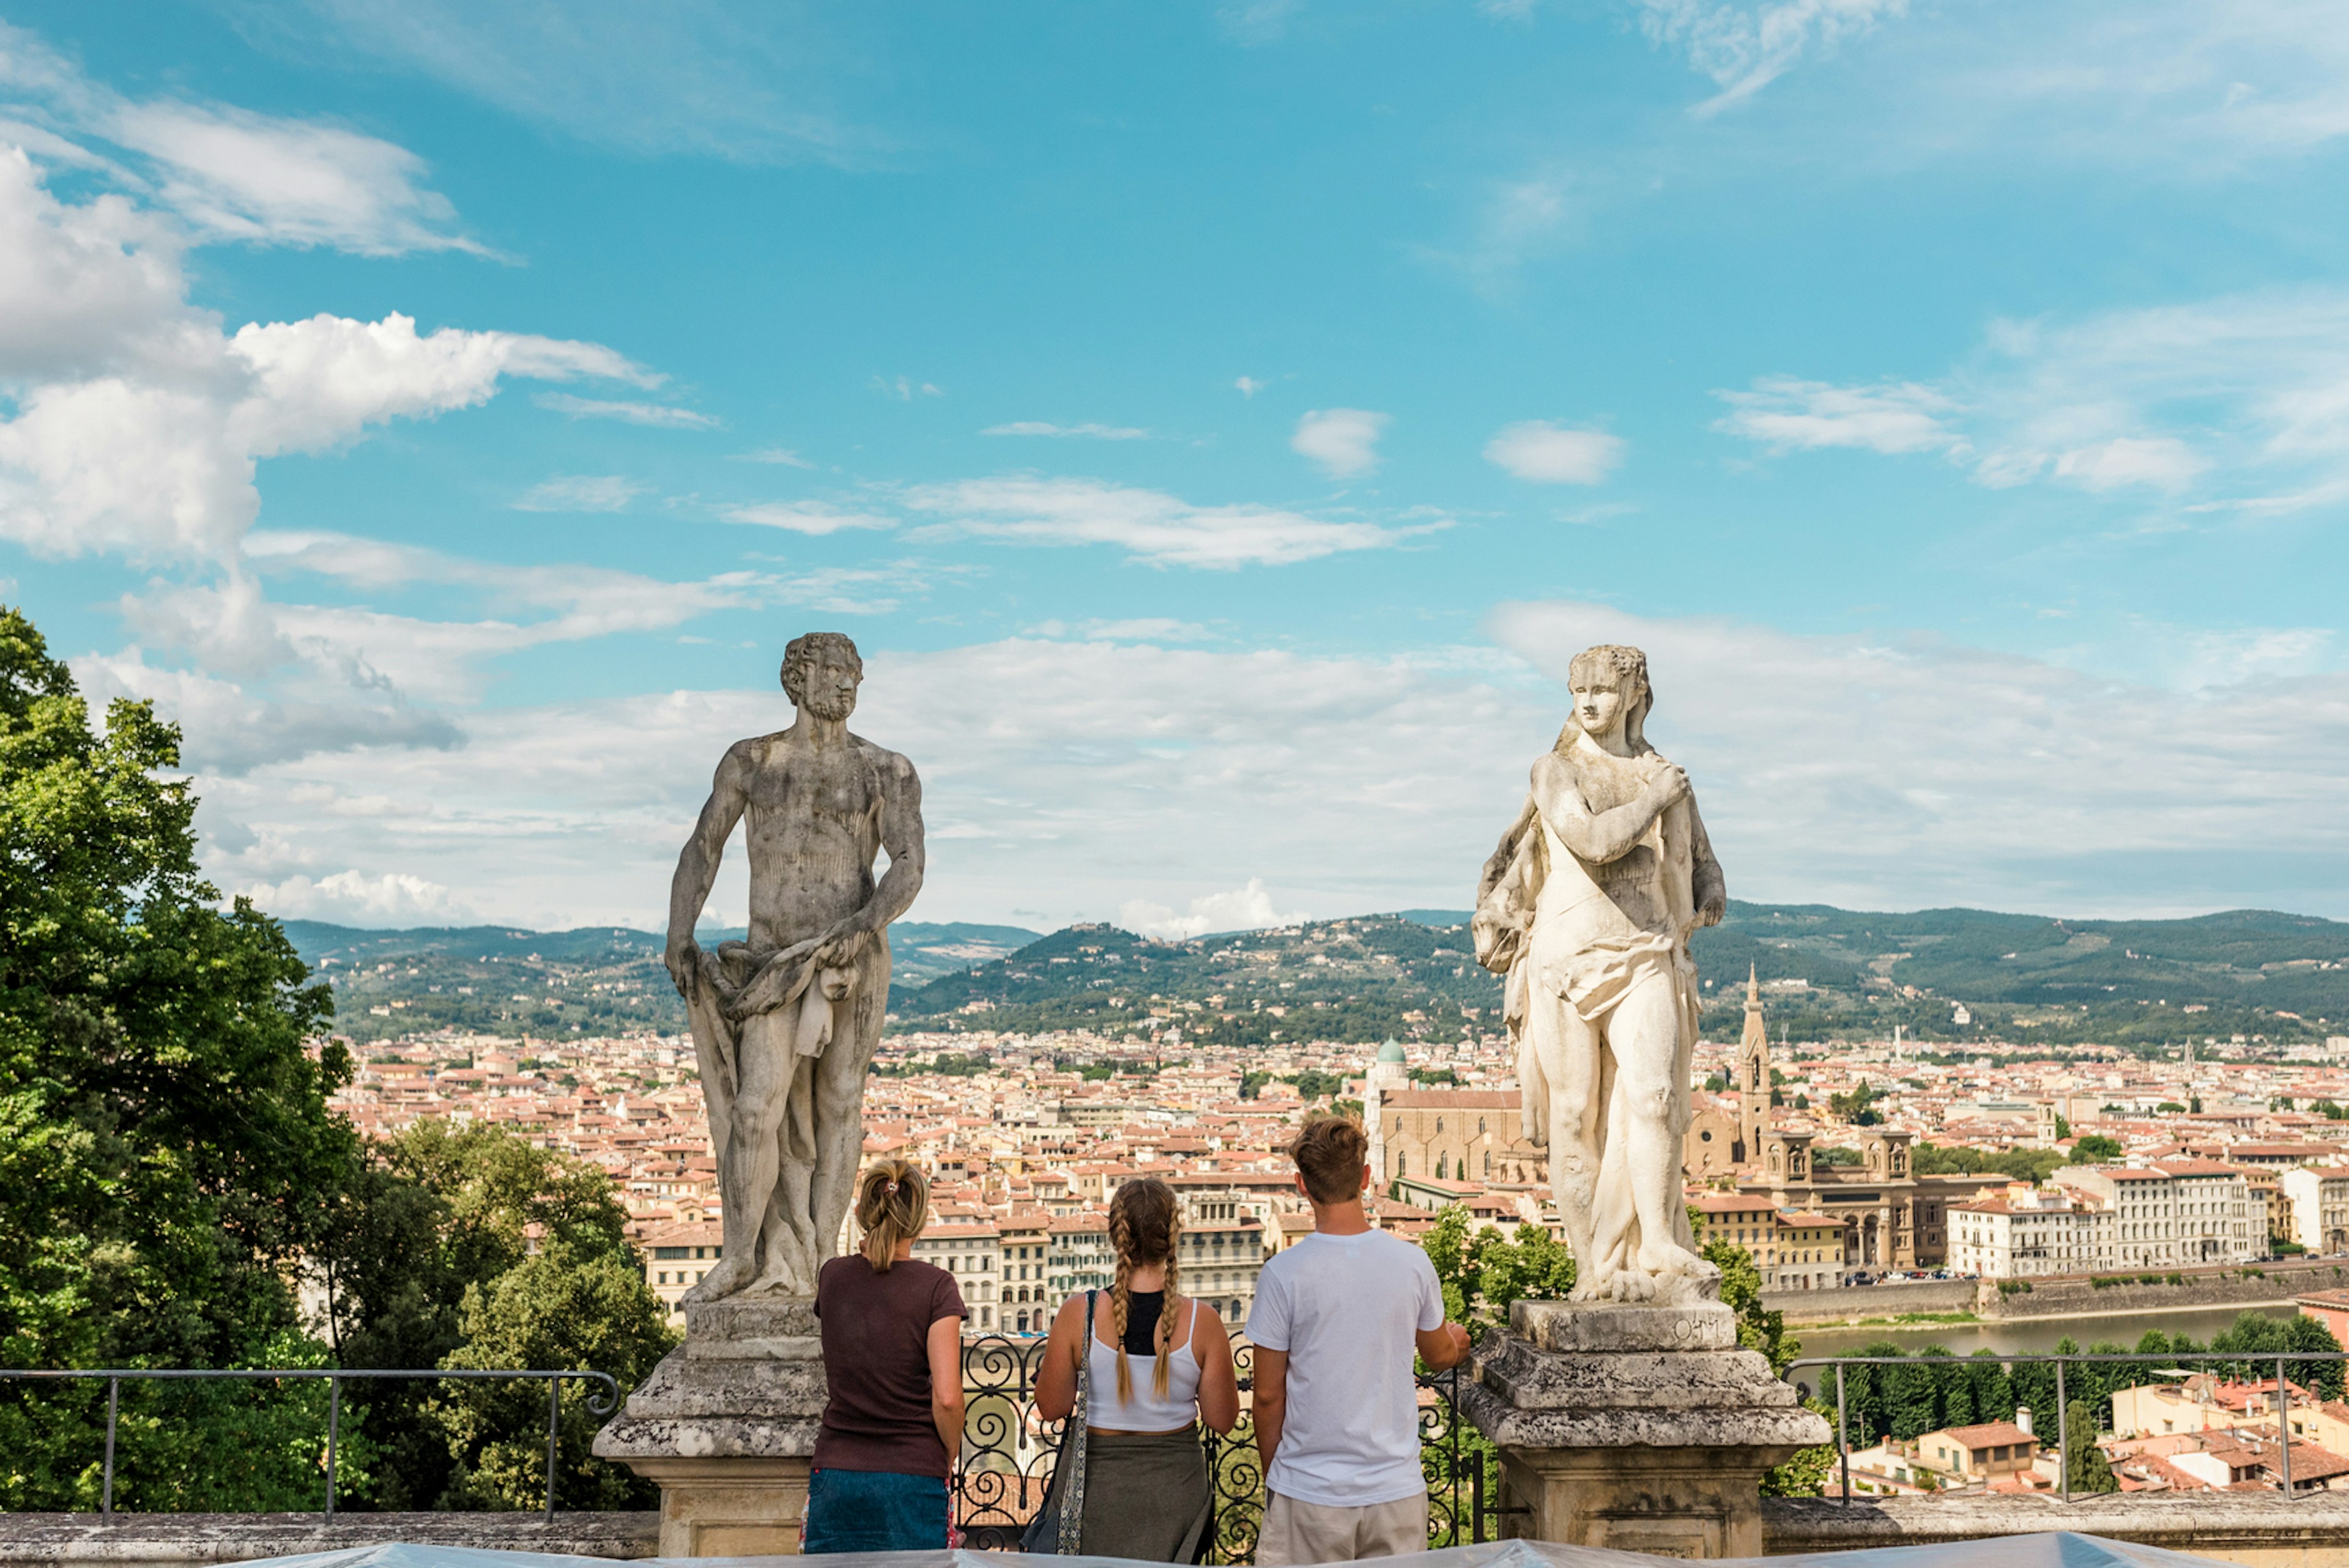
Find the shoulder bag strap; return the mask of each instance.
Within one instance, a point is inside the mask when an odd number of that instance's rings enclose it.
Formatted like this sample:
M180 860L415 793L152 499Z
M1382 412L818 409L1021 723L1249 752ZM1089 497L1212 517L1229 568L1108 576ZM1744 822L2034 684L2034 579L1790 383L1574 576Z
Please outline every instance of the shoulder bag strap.
M1090 1412L1090 1368L1097 1293L1089 1289L1087 1293L1082 1351L1078 1363L1077 1397L1069 1419L1071 1436L1062 1451L1069 1472L1061 1497L1058 1523L1058 1554L1081 1555L1088 1439L1086 1428Z

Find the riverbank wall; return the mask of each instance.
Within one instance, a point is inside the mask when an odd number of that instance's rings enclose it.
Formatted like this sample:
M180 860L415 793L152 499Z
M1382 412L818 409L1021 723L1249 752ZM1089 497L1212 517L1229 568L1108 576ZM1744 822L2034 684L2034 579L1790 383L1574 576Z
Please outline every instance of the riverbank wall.
M2028 1290L2003 1292L1990 1280L1912 1281L1829 1290L1764 1292L1764 1305L1784 1313L1789 1326L1820 1326L1924 1315L1965 1314L1984 1321L2012 1321L2237 1305L2252 1306L2282 1304L2315 1289L2349 1288L2349 1264L2329 1260L2293 1260L2237 1267L2163 1272L2158 1283L2143 1284L2138 1274L2103 1277L2120 1281L2099 1286L2091 1275L2033 1278Z

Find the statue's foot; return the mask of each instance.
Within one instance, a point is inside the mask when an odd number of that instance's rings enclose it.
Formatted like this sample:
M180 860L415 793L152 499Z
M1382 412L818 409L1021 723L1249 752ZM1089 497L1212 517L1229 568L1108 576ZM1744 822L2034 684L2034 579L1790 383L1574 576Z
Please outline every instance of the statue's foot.
M679 1299L686 1304L698 1304L719 1300L740 1291L753 1272L747 1259L730 1257L722 1259Z
M1675 1244L1642 1249L1640 1270L1652 1284L1655 1299L1673 1305L1686 1305L1718 1300L1722 1272L1715 1265Z

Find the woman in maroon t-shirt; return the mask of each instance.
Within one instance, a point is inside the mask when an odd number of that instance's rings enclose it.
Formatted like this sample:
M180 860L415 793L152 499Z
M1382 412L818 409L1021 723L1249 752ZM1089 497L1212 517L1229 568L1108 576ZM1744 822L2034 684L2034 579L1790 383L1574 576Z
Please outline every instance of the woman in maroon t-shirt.
M815 1553L937 1549L950 1544L949 1478L965 1417L960 1365L960 1327L967 1310L950 1274L911 1257L912 1244L927 1219L926 1185L918 1169L905 1161L886 1161L863 1172L854 1212L864 1234L861 1253L830 1260L820 1272L816 1300L829 1395L814 1451L802 1550Z

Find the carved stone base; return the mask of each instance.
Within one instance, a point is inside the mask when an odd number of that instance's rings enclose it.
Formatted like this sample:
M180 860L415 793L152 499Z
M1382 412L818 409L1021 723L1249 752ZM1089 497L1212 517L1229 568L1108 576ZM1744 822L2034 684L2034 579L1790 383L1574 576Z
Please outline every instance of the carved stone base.
M1759 1486L1764 1470L1830 1437L1824 1418L1800 1406L1794 1389L1772 1375L1763 1356L1735 1347L1733 1314L1717 1302L1664 1308L1518 1302L1513 1305L1510 1329L1479 1352L1473 1378L1460 1395L1460 1411L1501 1449L1503 1533L1578 1545L1702 1558L1761 1556L1764 1550Z
M810 1299L761 1296L686 1305L687 1340L658 1365L595 1440L595 1455L622 1462L662 1487L660 1554L665 1557L796 1554L807 1500L811 1456L827 1396L817 1325Z

